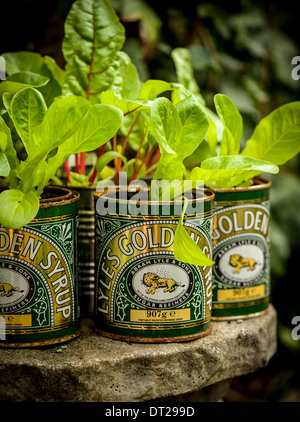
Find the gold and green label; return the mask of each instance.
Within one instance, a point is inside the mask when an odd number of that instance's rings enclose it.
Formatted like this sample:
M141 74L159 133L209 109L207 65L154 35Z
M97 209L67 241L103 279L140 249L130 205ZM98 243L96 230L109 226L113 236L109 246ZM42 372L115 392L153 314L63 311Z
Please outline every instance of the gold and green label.
M163 216L154 218L150 216L138 217L131 216L127 218L120 215L96 215L96 275L95 298L95 329L101 333L115 337L133 339L137 341L157 341L161 339L167 341L175 337L184 339L189 336L202 335L210 329L212 302L212 290L211 267L199 267L174 260L173 244L178 218ZM207 256L211 256L212 210L203 215L186 219L184 225L188 233L201 247Z
M5 333L0 340L0 345L56 342L57 339L74 335L78 330L77 270L76 253L77 212L73 212L66 215L62 215L38 218L28 225L18 230L8 229L0 226L0 315L2 323L2 327L5 326Z
M214 226L212 239L213 243L213 259L215 263L213 267L213 303L212 318L227 318L244 317L262 312L268 307L270 291L270 273L269 230L270 222L269 201L267 197L257 198L251 198L251 192L246 200L232 199L224 202L226 195L224 192L220 201L217 195L214 205Z

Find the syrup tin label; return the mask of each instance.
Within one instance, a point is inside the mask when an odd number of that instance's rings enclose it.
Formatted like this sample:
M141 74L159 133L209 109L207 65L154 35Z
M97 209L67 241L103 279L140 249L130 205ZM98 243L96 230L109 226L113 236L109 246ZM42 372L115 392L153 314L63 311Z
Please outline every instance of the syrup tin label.
M68 215L38 219L17 231L0 226L0 314L5 325L5 341L0 342L0 346L9 343L41 343L54 340L61 337L71 335L78 330L77 273L76 246L75 242L77 230L77 212Z
M96 288L95 292L96 328L100 333L117 337L131 338L137 341L154 341L196 335L205 333L210 327L212 299L211 267L198 267L175 260L173 250L174 236L178 220L165 216L156 218L144 217L135 219L135 217L125 218L121 216L104 216L96 215ZM188 233L201 247L206 255L211 257L212 209L203 215L186 219L184 225Z
M216 201L214 205L213 257L215 263L213 267L213 306L212 317L245 317L265 310L269 306L270 284L270 250L269 227L270 223L269 200L265 198L262 202L258 203L257 199L244 203L232 201L224 206Z

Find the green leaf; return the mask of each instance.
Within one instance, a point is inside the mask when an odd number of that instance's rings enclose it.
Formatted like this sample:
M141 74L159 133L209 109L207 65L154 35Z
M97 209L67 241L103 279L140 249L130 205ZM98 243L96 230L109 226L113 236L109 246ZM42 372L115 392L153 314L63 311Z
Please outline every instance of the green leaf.
M245 149L242 151L242 155L245 155L269 161L280 166L299 153L300 149L300 102L291 102L278 108L262 119L256 127L251 137L247 142Z
M1 204L0 211L0 223L5 227L14 229L18 229L27 224L37 215L39 208L39 200L34 192L24 193L21 191L16 189L12 189L3 191L0 195L0 200Z
M101 93L101 102L102 104L111 105L116 107L120 109L124 115L137 111L141 111L147 109L151 106L152 102L150 101L142 100L138 100L130 101L132 100L123 99L113 91L105 91Z
M179 142L175 145L171 146L174 151L183 159L187 157L193 153L203 140L209 128L209 121L204 109L193 95L176 104L176 108L181 121L182 128Z
M39 87L39 91L42 93L47 105L50 105L56 97L60 96L62 92L62 87L64 86L66 75L65 71L60 68L52 57L46 56L42 57L39 53L22 51L21 52L5 53L3 55L6 61L6 69L9 76L21 72L29 72L40 75L48 79L48 84Z
M19 165L19 161L17 157L17 154L12 141L11 132L2 117L0 117L0 131L1 137L0 135L1 148L2 152L4 152L8 161L11 170L10 179L10 184L9 182L10 187L15 187L17 183L17 177L16 173Z
M7 136L4 132L0 132L0 149L3 153L4 152L7 146Z
M126 164L127 160L125 156L116 151L107 151L109 152L105 152L98 160L96 164L96 168L98 172L101 172L104 168L110 162L116 158L121 158L124 163Z
M39 145L35 145L33 137L33 133L37 126L39 126L42 122L47 109L43 96L40 92L33 88L24 88L14 95L10 107L10 113L16 129L23 143L27 153L30 156L34 149L39 147Z
M0 176L6 177L8 176L10 172L10 168L9 163L7 159L5 154L1 151L0 154Z
M234 156L225 156L213 157L202 161L201 166L193 168L190 174L190 179L194 181L201 181L213 188L229 188L240 184L263 172L275 174L278 173L279 169L276 165L266 161L240 155Z
M40 75L27 72L20 72L7 77L6 80L0 83L0 97L3 93L8 92L14 94L20 90L27 87L42 87L48 83L49 79L45 77Z
M218 94L214 96L214 101L217 113L220 119L224 126L224 130L223 137L221 144L221 148L220 155L232 155L240 153L240 141L242 137L243 133L243 121L242 117L232 101L226 96L222 94Z
M205 103L204 99L200 93L199 87L194 77L193 69L191 63L191 54L189 50L185 48L176 48L171 52L171 56L174 62L176 70L178 82L184 86L190 93L194 94L199 101L203 104Z
M216 125L210 117L209 120L209 127L206 137L210 152L212 156L216 156L217 154L217 146L218 140L217 131L217 127Z
M6 71L8 75L14 74L16 73L25 71L37 74L39 74L44 61L41 55L34 52L20 51L18 52L10 52L2 54L5 60L6 66Z
M115 107L102 104L96 104L91 106L74 133L66 141L61 142L56 155L48 159L49 169L49 173L48 177L54 176L56 171L63 163L69 155L82 152L92 151L109 141L118 130L122 122L123 115L121 111Z
M163 93L172 89L172 88L170 84L164 81L160 80L147 80L142 86L139 93L138 98L138 99L149 100L153 100L157 98L157 96Z
M72 151L71 154L76 153L92 151L101 146L111 139L118 130L122 122L123 116L122 112L117 108L112 106L101 104L96 104L91 106L81 125L79 127L75 132L72 137L62 144L59 149L62 149L66 151Z
M140 88L141 82L137 71L135 66L131 62L130 57L124 52L119 52L118 55L119 59L119 63L116 70L114 83L112 85L112 89L116 91L122 98L129 100L134 100L137 98Z
M153 179L162 179L166 180L170 182L174 180L182 180L185 168L181 158L176 154L170 154L163 150L159 159L155 173Z
M156 138L160 148L164 150L170 154L176 154L172 147L172 145L176 144L176 139L180 138L181 131L182 127L179 115L174 105L166 98L161 97L155 100L152 105L150 109L151 126L151 130Z
M35 144L39 149L36 154L42 155L61 145L69 138L70 138L82 123L86 117L91 107L90 103L83 98L74 96L59 99L52 104L48 109L41 124L36 129L33 134Z
M72 92L76 94L81 93L93 103L100 102L99 95L102 91L111 89L116 82L116 77L121 59L118 53L121 49L125 40L125 31L114 10L108 0L77 0L72 6L65 23L65 37L63 43L63 53L67 63L66 70L72 76L68 81L71 85Z
M188 202L185 198L185 205L181 216L178 223L175 233L173 246L174 254L175 259L179 261L188 263L192 265L205 266L211 266L215 262L205 255L199 245L195 243L191 237L188 234L183 225L183 220L186 207L187 207Z
M14 94L7 92L5 92L2 97L3 104L10 117L11 117L11 114L10 109L12 100L14 96Z
M26 160L22 162L18 171L18 176L22 181L25 191L31 190L35 185L40 184L40 188L44 187L49 179L48 167L45 161L49 153L54 149L61 145L69 139L84 121L92 105L88 101L80 97L72 96L59 99L53 103L48 109L41 124L33 131L33 142L35 146Z

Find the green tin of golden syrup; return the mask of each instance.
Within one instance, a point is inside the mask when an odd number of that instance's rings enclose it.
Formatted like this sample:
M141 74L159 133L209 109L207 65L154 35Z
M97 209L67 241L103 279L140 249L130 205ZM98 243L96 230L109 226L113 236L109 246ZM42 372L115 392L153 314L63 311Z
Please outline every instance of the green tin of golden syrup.
M211 330L212 284L211 279L211 267L198 267L175 260L173 249L174 236L180 215L175 213L172 204L167 212L163 204L157 205L158 213L153 215L151 206L154 202L145 202L146 212L142 215L138 215L134 212L126 213L130 207L129 201L124 201L125 213L121 211L121 201L117 201L117 212L101 215L96 211L95 304L95 331L105 336L121 340L150 343L184 341L195 339L209 334ZM213 193L207 190L200 200L202 204L201 212L194 214L187 208L184 224L185 229L206 254L211 258L212 208ZM102 195L101 199L105 201L106 195ZM99 197L95 194L96 204Z
M77 282L77 242L78 206L79 194L68 189L47 187L44 198L40 200L40 208L36 218L27 225L18 230L8 229L0 225L0 346L18 347L40 346L63 342L75 337L79 334L78 289Z
M213 302L212 319L237 319L250 317L262 314L268 311L270 291L270 254L269 223L270 219L269 204L269 191L271 183L258 178L250 188L215 189L214 210L213 255L214 264L213 269Z

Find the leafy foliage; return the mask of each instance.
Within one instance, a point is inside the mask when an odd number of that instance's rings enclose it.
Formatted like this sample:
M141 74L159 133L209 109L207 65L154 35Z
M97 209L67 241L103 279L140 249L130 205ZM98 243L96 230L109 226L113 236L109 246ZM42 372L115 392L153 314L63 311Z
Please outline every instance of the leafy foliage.
M16 130L22 140L27 155L25 160L19 160L12 139L10 130L1 116L0 125L1 175L7 177L8 190L4 190L0 195L0 200L3 205L0 209L0 224L12 228L19 228L28 223L35 217L39 208L39 198L42 193L43 189L69 155L83 151L93 150L108 141L118 129L121 124L123 116L119 109L111 106L99 104L92 105L82 97L73 96L57 99L48 109L41 93L34 88L28 87L17 92L10 103L9 114Z

